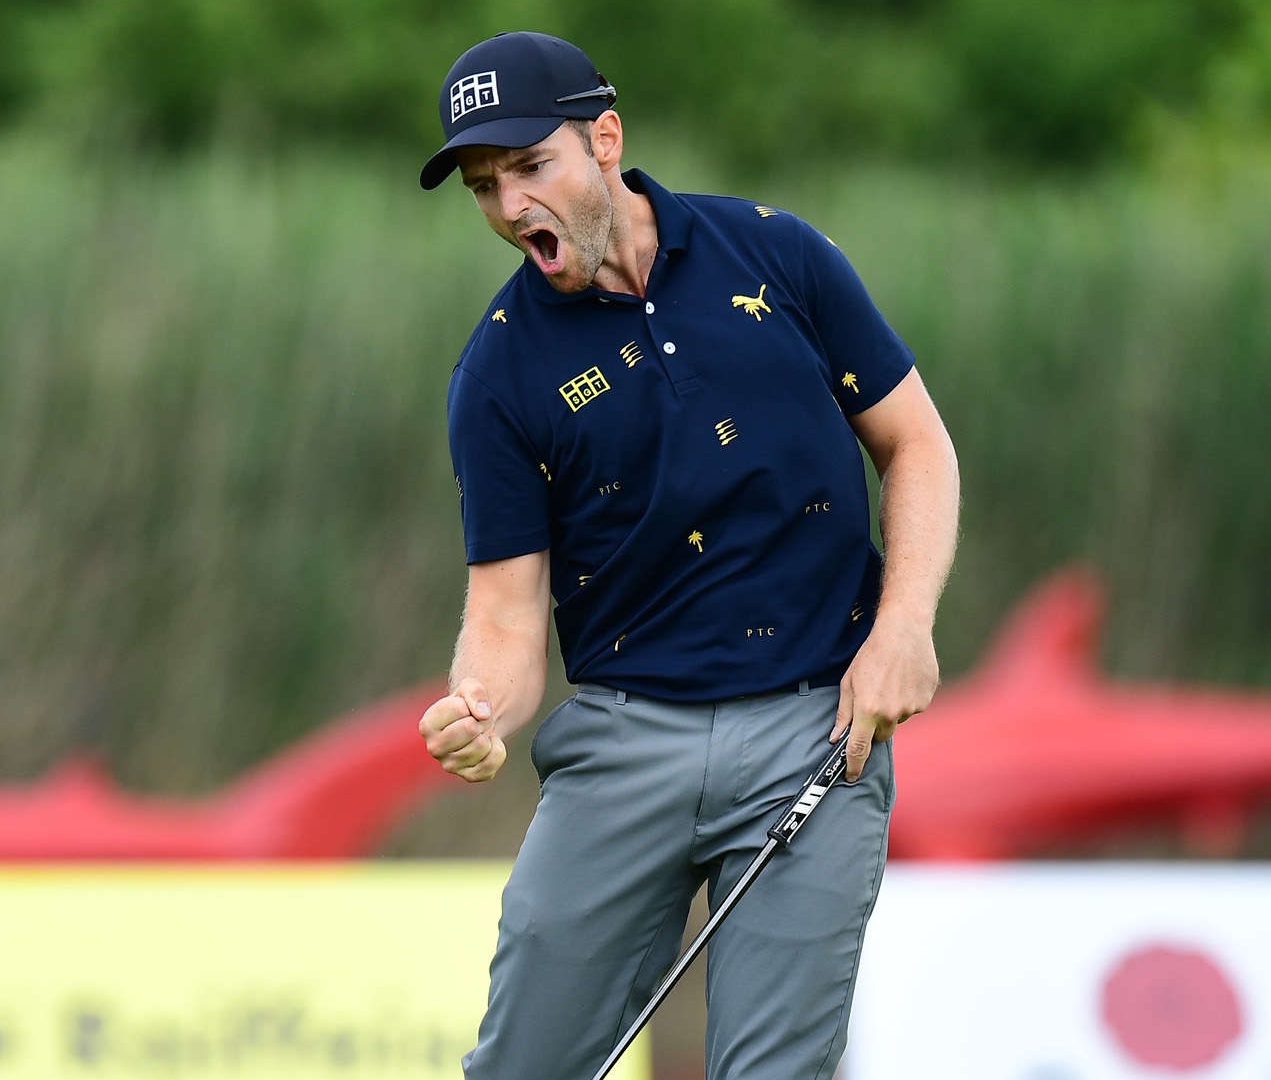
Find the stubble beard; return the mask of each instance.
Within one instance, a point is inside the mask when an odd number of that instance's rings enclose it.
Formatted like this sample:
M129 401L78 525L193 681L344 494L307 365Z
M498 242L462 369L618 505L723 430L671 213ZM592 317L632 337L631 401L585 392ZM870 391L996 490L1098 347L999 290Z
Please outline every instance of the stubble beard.
M595 181L589 186L586 196L578 201L564 237L574 250L578 273L579 283L560 291L579 291L591 285L607 254L613 237L615 212L612 195L597 171Z

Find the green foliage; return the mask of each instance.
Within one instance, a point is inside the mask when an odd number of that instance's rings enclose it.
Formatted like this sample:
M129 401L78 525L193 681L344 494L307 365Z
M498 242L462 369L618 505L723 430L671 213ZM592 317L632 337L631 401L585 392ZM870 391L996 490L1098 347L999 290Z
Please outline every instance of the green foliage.
M1239 19L1233 4L1192 0L1119 0L1114 4L1088 0L1060 4L1006 0L954 0L948 13L948 43L960 73L968 107L988 145L1020 159L1084 164L1125 151L1146 101L1181 107L1195 101L1202 88L1207 62L1228 44Z
M433 147L441 136L435 105L443 74L463 49L501 30L535 27L581 43L620 90L620 109L637 128L654 123L755 177L790 159L810 163L881 156L921 160L984 157L992 161L1085 166L1134 153L1145 126L1161 109L1203 124L1236 110L1245 117L1244 132L1265 140L1271 121L1266 103L1268 58L1266 6L1254 0L861 0L842 5L818 0L705 0L643 4L638 18L619 18L612 8L557 0L476 0L463 6L407 0L75 0L41 5L29 1L0 9L0 115L37 117L83 140L179 149L227 137L259 147L318 139Z
M1216 57L1211 65L1206 109L1213 122L1239 132L1248 139L1257 139L1271 123L1271 6L1256 0L1244 0L1244 32L1233 49Z
M454 360L487 299L513 266L509 250L486 231L460 188L424 198L398 160L326 152L261 160L201 151L180 162L121 158L84 167L46 142L0 141L0 200L24 212L1 216L0 342L0 763L6 776L33 775L74 744L97 744L129 784L172 791L204 790L335 713L446 669L463 594L462 548L444 425L444 392ZM700 157L648 147L639 160L674 187L731 191L795 209L836 237L914 350L960 449L966 504L962 553L941 614L940 645L950 678L973 663L1002 616L1034 580L1074 558L1092 561L1108 578L1114 603L1108 659L1117 672L1160 678L1267 683L1271 610L1257 587L1271 558L1271 514L1257 432L1271 399L1271 215L1266 172L1202 189L1109 178L1077 190L1032 183L976 183L897 170L799 171L759 188L725 182Z
M145 0L107 0L47 16L38 26L48 113L77 130L121 132L130 139L165 147L178 147L205 140L221 126L257 139L311 135L380 136L410 133L433 80L425 75L431 65L444 62L407 4L388 1L350 5L318 0L282 0L264 5L236 0L174 0L157 6Z

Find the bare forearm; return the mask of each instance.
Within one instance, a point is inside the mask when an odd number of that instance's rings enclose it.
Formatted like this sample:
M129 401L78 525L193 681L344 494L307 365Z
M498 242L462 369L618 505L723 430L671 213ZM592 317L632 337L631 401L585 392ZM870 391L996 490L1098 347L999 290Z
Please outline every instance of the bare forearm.
M956 456L949 437L942 430L898 445L883 474L880 519L886 558L878 618L900 617L929 630L934 623L937 605L952 564L957 541L960 486Z
M847 775L850 781L860 777L873 743L891 739L900 723L929 706L939 683L939 666L932 635L937 604L952 564L958 530L959 482L956 456L946 430L915 368L879 403L852 418L853 427L882 477L881 524L885 553L881 599L873 628L850 664L840 684L840 700L832 740L848 735Z
M496 734L505 739L513 735L531 721L541 705L545 689L547 664L546 641L537 627L526 628L468 616L465 620L457 642L449 679L452 691L466 678L476 679L488 692Z

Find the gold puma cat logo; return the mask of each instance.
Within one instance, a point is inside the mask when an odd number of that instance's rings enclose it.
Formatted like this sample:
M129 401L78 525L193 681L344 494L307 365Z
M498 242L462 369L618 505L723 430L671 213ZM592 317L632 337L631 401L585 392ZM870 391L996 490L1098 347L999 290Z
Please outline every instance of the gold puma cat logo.
M757 321L762 322L762 317L759 313L760 309L772 315L772 309L765 303L764 294L766 290L766 283L761 286L758 297L752 297L741 295L733 295L731 302L734 308L741 307L746 314L753 315Z

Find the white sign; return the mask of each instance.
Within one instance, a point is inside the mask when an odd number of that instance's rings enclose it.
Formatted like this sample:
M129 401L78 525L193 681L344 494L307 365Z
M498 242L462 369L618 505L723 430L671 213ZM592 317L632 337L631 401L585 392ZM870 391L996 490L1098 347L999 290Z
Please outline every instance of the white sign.
M896 864L888 868L866 938L842 1077L861 1080L1271 1080L1271 868L1262 866L1053 863L962 867Z

